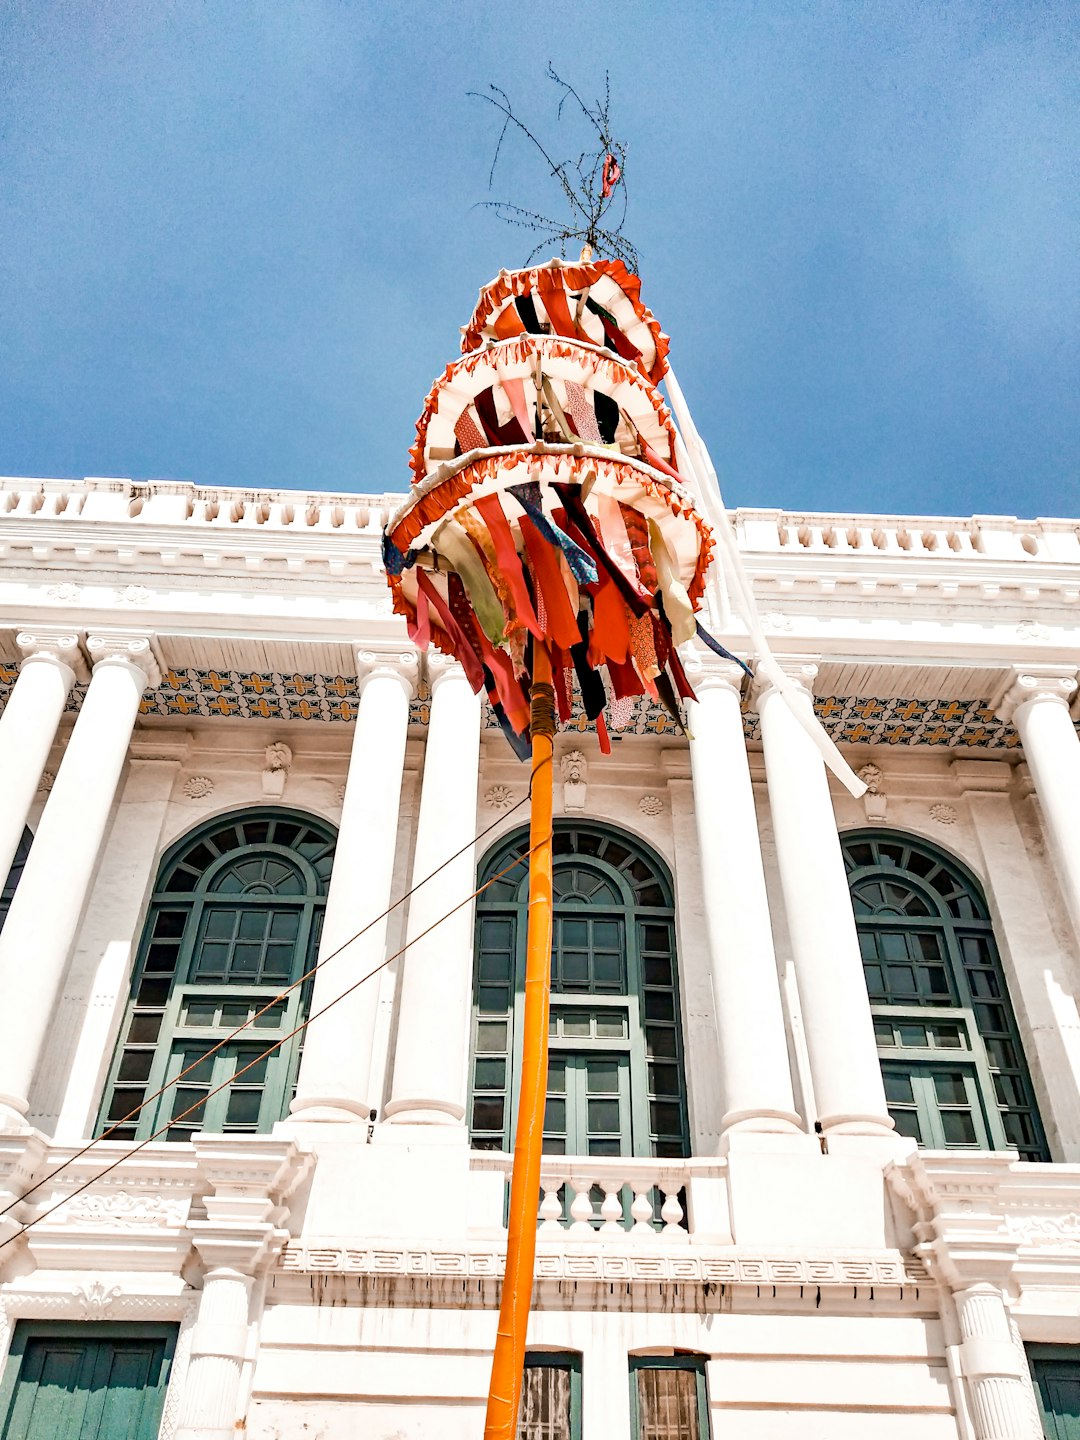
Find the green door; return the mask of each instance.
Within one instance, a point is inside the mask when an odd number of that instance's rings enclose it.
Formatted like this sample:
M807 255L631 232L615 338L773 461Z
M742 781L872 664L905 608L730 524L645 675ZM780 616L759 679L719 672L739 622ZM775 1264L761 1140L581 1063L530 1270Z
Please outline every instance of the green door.
M18 1322L0 1394L0 1413L3 1417L2 1440L156 1440L176 1337L176 1325L152 1324L131 1325Z
M1039 1404L1043 1427L1047 1440L1080 1440L1080 1347L1041 1345L1028 1346L1028 1355Z

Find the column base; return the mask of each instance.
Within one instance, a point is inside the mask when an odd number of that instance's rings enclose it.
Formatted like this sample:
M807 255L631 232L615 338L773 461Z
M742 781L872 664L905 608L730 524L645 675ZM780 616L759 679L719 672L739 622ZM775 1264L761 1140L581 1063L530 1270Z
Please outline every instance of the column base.
M289 1118L301 1123L320 1122L343 1124L369 1123L376 1109L366 1102L343 1096L323 1095L297 1095L290 1104Z
M839 1134L882 1136L892 1137L896 1135L894 1122L890 1116L878 1114L842 1113L818 1117L821 1129L826 1135Z
M395 1124L405 1124L427 1126L459 1126L464 1119L465 1111L463 1105L431 1099L419 1099L408 1098L389 1101L383 1112L384 1119Z
M30 1125L27 1116L29 1105L28 1098L0 1092L0 1133L20 1133L32 1131L34 1127Z
M766 1109L745 1109L727 1112L721 1122L721 1137L734 1130L759 1133L806 1133L800 1117L795 1111Z

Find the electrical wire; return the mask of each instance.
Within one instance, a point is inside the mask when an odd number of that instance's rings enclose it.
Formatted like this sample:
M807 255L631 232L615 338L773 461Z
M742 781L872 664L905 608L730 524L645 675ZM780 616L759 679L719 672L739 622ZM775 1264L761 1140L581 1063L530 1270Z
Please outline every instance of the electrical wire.
M228 1036L218 1042L131 1111L70 1156L53 1171L39 1180L0 1210L0 1219L59 1176L177 1084L191 1071L253 1025L255 1021L381 921L514 813L531 800L534 774L524 797L397 899L383 912L369 922L264 1005ZM180 1114L176 1115L101 1172L0 1243L0 1250L129 1159L178 1121L183 1119L269 1056L336 1004L372 978L445 920L527 859L532 852L531 848L440 917L430 926L305 1020L216 1088Z

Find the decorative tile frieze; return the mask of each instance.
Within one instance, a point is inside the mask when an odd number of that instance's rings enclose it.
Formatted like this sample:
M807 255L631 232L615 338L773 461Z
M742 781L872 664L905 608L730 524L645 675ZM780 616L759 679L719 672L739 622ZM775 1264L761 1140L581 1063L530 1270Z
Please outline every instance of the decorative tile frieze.
M358 699L356 677L336 675L189 669L165 671L158 686L146 692L139 708L142 716L306 720L348 724L356 718ZM961 701L932 698L816 697L815 711L837 743L1012 751L1020 746L1018 733L995 714L988 700ZM613 735L680 736L675 720L647 696L631 701ZM427 725L431 698L423 680L410 703L410 724ZM5 701L19 673L16 665L0 663L0 706ZM569 733L587 733L593 728L576 702L570 720L560 728ZM748 740L760 739L757 713L744 710L744 730ZM76 684L67 703L69 712L79 709L87 686ZM492 712L485 705L485 724L489 729L498 725Z

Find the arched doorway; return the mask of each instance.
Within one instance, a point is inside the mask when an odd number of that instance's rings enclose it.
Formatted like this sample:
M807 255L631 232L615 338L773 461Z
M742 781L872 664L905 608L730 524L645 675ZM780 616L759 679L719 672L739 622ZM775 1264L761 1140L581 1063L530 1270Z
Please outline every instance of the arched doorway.
M99 1128L119 1121L190 1066L190 1073L113 1134L115 1138L144 1139L194 1104L194 1111L170 1126L163 1138L187 1140L195 1130L243 1133L266 1131L286 1113L295 1083L302 1036L293 1037L231 1084L231 1077L301 1022L307 1012L310 982L298 987L259 1017L248 1031L210 1056L207 1052L314 965L335 846L334 830L325 822L299 812L258 807L215 818L175 844L161 861L132 979L131 994L103 1100Z
M544 1140L546 1154L683 1156L689 1153L672 886L666 866L646 845L625 833L604 825L558 820L553 834L554 916L549 1083ZM485 891L477 904L470 1107L471 1143L475 1149L512 1149L523 996L528 878L525 863ZM523 829L504 839L485 859L479 872L481 883L525 854L529 838Z

